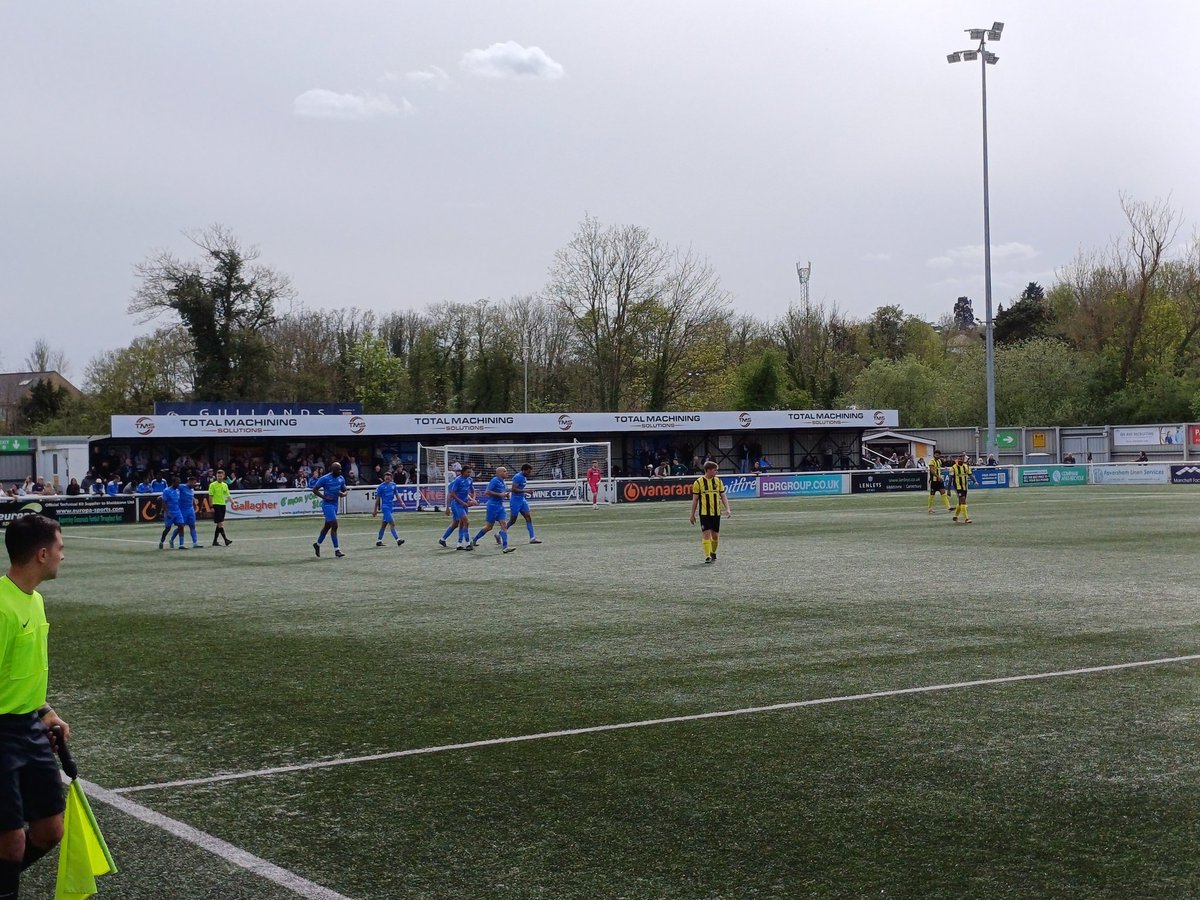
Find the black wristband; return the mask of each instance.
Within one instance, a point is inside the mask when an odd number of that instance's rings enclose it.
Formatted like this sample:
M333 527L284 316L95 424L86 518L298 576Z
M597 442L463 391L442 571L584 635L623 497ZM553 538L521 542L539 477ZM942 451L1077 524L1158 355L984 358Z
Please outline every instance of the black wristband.
M40 707L36 712L37 718L43 718L47 715L54 712L53 708L47 703Z

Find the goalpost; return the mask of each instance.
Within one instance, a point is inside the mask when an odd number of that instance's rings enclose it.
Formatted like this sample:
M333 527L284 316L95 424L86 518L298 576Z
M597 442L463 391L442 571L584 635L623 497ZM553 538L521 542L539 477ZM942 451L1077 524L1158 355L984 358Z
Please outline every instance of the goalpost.
M454 476L454 466L469 463L473 468L473 478L478 483L487 483L498 465L506 466L509 479L526 463L533 467L529 477L530 499L539 503L572 504L593 503L593 497L588 485L588 472L594 462L599 467L601 478L598 495L599 503L615 503L616 496L612 470L610 442L576 442L567 443L530 443L418 445L417 483L420 508L435 508L445 504L445 486Z

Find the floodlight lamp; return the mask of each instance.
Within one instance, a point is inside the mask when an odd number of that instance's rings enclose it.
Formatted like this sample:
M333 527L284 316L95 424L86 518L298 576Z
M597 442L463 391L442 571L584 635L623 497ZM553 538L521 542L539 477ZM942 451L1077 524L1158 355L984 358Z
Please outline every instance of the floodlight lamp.
M957 52L949 54L948 53L947 60L950 63L956 63L962 61L961 54Z
M997 31L989 31L987 37L988 35L988 40L995 42L1001 40L1001 33Z
M969 29L969 36L971 40L982 40L985 38L986 30L984 29Z
M998 35L1003 31L1004 26L1004 22L994 22L990 30L994 32Z
M975 61L978 57L978 51L972 50L962 51L962 56L965 61Z
M986 64L993 65L998 62L998 57L995 53L985 52L984 57Z

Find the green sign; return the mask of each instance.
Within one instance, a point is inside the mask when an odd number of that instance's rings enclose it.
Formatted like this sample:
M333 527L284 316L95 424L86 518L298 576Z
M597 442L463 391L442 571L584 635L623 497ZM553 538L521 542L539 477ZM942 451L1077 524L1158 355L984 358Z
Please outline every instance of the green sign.
M1019 468L1019 483L1021 487L1032 486L1073 486L1086 485L1088 481L1088 467L1084 465L1062 465L1053 464L1044 466L1023 466Z
M25 437L0 437L0 452L28 452L30 449L29 438Z
M999 430L996 433L996 443L1000 449L1014 449L1019 447L1019 436L1017 431Z

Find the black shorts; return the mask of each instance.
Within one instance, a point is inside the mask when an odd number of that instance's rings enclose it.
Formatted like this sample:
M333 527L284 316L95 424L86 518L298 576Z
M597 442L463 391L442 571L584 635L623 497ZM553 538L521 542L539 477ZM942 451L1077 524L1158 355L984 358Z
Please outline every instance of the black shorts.
M929 485L929 493L932 495L945 491L945 486L943 481L939 479L935 479L931 478Z
M968 493L966 489L955 489L960 503L966 503L967 493Z
M224 522L226 515L226 504L213 504L213 520L214 524L221 524Z
M65 796L58 763L51 748L46 727L36 714L36 713L0 715L0 830L21 829L26 823L61 814L65 809Z
M699 520L702 530L707 531L719 532L721 519L720 515L700 515Z

